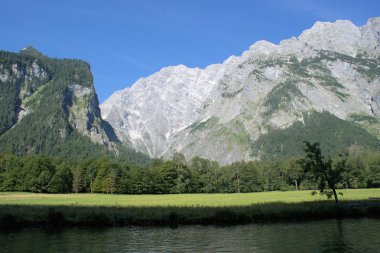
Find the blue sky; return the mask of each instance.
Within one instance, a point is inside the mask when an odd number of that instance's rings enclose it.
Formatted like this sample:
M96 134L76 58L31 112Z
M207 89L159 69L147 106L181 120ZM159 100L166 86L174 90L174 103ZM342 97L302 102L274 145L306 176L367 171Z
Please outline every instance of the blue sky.
M210 64L222 62L231 55L239 55L256 41L264 39L276 43L292 36L297 36L304 30L311 27L316 21L334 21L338 19L349 19L357 25L364 25L369 17L380 16L380 1L376 0L260 0L115 0L0 0L0 49L15 52L26 46L31 45L50 57L83 59L90 63L94 76L94 83L101 102L115 91L129 86L139 78L150 75L165 66L182 64L192 67L204 67Z

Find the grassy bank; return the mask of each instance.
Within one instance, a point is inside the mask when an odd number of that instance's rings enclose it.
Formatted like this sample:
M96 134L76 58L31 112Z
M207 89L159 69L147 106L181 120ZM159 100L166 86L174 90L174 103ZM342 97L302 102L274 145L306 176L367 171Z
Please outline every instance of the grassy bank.
M340 205L335 205L333 201L317 200L306 191L302 192L277 192L238 194L196 194L174 195L115 195L81 194L54 195L23 193L0 193L0 227L57 226L114 226L131 225L174 226L184 224L214 224L221 225L260 222L285 221L336 218L361 217L380 217L380 206L378 201L367 199L371 197L379 197L380 189L368 189L364 190L351 190L345 191Z

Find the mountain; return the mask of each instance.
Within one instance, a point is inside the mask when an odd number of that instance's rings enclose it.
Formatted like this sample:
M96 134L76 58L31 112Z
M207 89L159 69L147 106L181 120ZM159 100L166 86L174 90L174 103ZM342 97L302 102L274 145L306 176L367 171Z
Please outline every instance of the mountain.
M112 127L101 118L98 100L93 83L93 79L89 64L81 60L61 59L54 59L46 57L31 46L15 53L0 51L0 108L0 152L8 151L17 154L42 154L55 155L73 158L86 158L97 157L101 155L115 155L120 153L119 149L120 143ZM127 151L123 148L123 154Z
M359 27L346 20L339 20L333 23L325 22L317 22L311 29L305 30L300 36L281 41L278 46L264 40L254 44L240 56L232 56L221 64L210 65L204 69L187 67L183 65L164 68L148 77L140 79L129 88L116 92L101 105L102 117L112 125L118 138L126 145L148 154L152 157L169 157L175 152L181 152L188 158L200 156L226 163L242 160L296 155L302 151L302 138L336 143L334 152L352 149L355 145L368 149L379 149L380 109L380 18L370 18L365 26ZM298 133L297 144L288 133ZM299 148L290 151L287 147L295 145ZM332 126L331 131L324 126Z

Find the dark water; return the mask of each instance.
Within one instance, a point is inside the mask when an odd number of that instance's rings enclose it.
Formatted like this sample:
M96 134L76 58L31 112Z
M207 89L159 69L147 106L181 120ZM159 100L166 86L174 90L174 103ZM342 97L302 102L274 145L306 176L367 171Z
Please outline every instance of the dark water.
M334 220L294 223L259 224L226 227L204 226L185 226L177 228L152 228L130 227L95 229L69 228L56 231L41 229L27 229L16 231L0 232L0 252L91 252L220 252L347 252L380 252L380 220L366 219L348 219L344 220Z

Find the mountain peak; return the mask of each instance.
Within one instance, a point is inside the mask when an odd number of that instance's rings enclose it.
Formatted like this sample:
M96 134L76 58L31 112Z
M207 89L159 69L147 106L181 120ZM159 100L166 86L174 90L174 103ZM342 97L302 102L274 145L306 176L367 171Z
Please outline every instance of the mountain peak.
M380 17L372 17L374 18L369 18L367 22L367 25L380 25Z
M39 57L43 56L43 54L35 48L32 46L28 46L24 48L19 51L19 53L23 55L27 55L35 57Z
M357 54L358 47L361 37L361 33L360 28L354 25L351 21L345 20L338 20L334 23L328 22L316 22L312 28L305 31L297 38L302 42L313 47L314 49L321 50L327 50L336 52L348 55L353 56Z
M356 26L349 20L337 20L334 22L329 22L319 21L315 22L315 23L311 29L316 29L332 27L333 26L338 27L338 26L342 27L347 26L351 27Z

